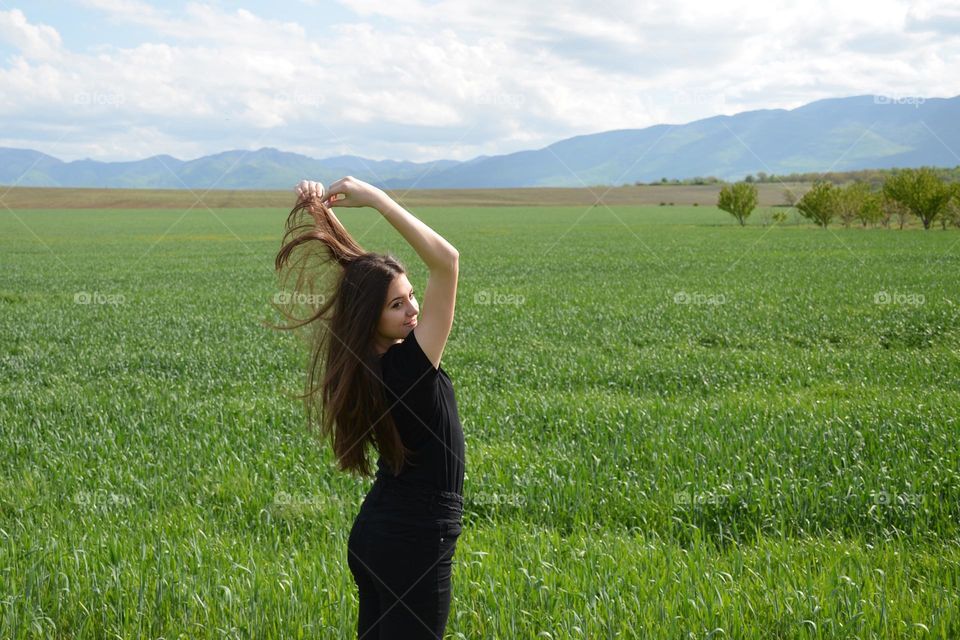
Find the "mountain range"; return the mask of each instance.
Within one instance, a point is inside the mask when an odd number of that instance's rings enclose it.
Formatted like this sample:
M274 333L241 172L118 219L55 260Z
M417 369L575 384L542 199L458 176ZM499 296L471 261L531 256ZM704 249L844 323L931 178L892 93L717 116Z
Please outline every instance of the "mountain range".
M644 128L615 130L564 139L540 149L470 159L421 162L374 160L348 155L319 159L275 149L234 150L185 161L164 154L130 162L102 162L89 159L65 162L35 150L0 148L0 185L32 186L221 189L288 189L305 176L327 183L349 174L385 188L483 188L615 185L709 176L732 180L760 172L777 174L918 166L960 166L960 97L891 99L880 96L858 96L819 100L794 109L766 109L712 117L683 124L662 124Z

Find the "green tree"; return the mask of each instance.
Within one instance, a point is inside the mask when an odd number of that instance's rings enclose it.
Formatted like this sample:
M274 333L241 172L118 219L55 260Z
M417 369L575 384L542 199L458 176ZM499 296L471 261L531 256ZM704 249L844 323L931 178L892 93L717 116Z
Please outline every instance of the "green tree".
M845 228L849 227L851 222L856 218L860 205L862 194L861 188L856 186L857 183L851 183L849 186L836 188L835 205L836 214Z
M865 228L868 223L876 222L882 215L881 209L880 196L873 191L869 183L863 182L855 182L837 189L837 212L845 227L849 227L850 223L855 219L859 220Z
M884 218L889 225L889 219L895 216L898 221L900 230L902 230L911 216L910 210L900 202L890 198L885 193L882 197L882 204L884 211Z
M735 217L739 222L743 226L758 202L758 192L756 186L742 182L731 185L725 185L720 191L717 205L720 209L726 211Z
M954 194L953 187L942 180L932 168L922 167L918 169L907 169L900 171L887 179L883 186L883 192L886 197L901 204L922 221L924 229L928 230L934 219L943 212Z
M942 229L946 230L949 225L960 227L960 183L953 183L953 196L945 208L941 218Z
M883 218L882 197L878 192L868 191L864 196L857 214L858 219L861 221L864 228L869 224L876 224Z
M814 222L821 227L826 228L837 212L838 190L832 183L825 181L817 181L810 190L806 192L798 202L796 207L802 216Z

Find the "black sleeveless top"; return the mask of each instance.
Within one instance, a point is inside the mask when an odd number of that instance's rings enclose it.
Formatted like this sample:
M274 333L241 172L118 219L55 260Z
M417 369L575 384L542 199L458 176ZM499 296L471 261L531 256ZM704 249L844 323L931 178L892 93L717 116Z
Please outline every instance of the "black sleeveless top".
M403 341L392 345L380 358L386 402L405 446L415 452L408 456L404 467L396 480L425 491L442 490L462 495L465 463L464 437L451 380L443 368L435 368L417 341L414 327ZM382 457L377 460L377 478L393 475L390 467L384 463Z

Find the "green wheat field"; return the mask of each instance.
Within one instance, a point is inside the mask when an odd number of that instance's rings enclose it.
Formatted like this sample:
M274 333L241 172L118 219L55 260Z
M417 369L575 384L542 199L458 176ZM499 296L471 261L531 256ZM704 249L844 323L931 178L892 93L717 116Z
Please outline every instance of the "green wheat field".
M960 626L960 231L820 228L794 223L740 226L714 207L600 206L412 207L412 211L457 247L461 260L456 322L442 361L455 386L467 443L464 528L455 560L448 638L747 638L958 638ZM370 482L335 472L330 452L306 429L299 392L306 357L298 337L262 326L281 319L270 303L282 291L272 267L287 208L209 209L200 204L190 209L0 210L0 638L354 638L357 596L346 561L348 529ZM427 270L388 222L371 209L337 209L340 219L367 250L392 252L406 263L417 291L425 289Z

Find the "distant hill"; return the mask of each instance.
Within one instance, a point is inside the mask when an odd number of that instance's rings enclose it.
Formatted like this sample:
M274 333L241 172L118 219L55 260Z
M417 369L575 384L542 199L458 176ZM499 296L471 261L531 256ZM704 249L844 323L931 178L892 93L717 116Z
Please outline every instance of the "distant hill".
M306 176L328 183L348 173L386 188L488 188L549 186L618 185L697 176L737 179L760 172L778 174L918 166L955 166L960 163L960 97L892 100L872 95L820 100L792 110L776 109L751 111L729 116L717 116L685 124L618 130L568 138L540 149L493 156L481 156L465 162L446 160L423 163L369 160L354 155L319 159L265 147L256 151L233 150L188 161L159 155L135 162L62 161L36 151L0 148L0 184L27 186L112 187L216 189L287 189Z
M758 110L730 116L718 116L682 125L661 125L635 130L619 130L570 138L541 149L491 157L468 167L455 166L420 181L426 187L576 186L602 184L620 184L702 176L736 179L762 171L775 174L927 165L952 166L959 164L960 144L960 97L893 103L871 96L822 100L791 110ZM402 186L400 180L387 186Z
M289 189L306 176L327 184L345 175L351 174L360 177L375 175L378 183L384 180L414 180L429 170L441 171L460 163L451 159L424 163L370 160L354 156L339 156L320 160L267 147L254 151L232 150L188 161L162 155L131 162L103 162L88 160L65 162L36 151L0 147L0 184L23 186L95 187L197 189Z

